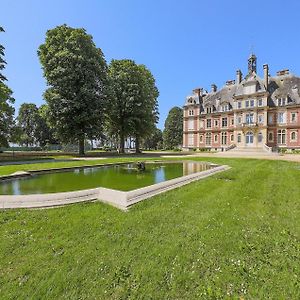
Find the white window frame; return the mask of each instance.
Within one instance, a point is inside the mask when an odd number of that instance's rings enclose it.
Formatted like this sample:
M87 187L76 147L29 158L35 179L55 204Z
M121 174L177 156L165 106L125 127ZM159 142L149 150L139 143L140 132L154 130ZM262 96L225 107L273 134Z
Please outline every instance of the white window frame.
M290 115L290 122L292 123L296 123L297 121L297 112L291 112ZM295 120L293 120L293 115L295 118Z
M290 141L295 142L297 142L298 138L298 132L296 131L291 131L290 134ZM293 132L295 134L295 138L293 140L292 136Z

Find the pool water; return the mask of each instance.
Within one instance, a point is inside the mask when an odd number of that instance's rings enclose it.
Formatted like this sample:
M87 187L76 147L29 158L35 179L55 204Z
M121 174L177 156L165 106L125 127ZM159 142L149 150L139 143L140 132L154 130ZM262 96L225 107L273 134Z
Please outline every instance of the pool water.
M51 193L64 192L104 187L124 191L132 190L194 173L204 171L212 168L213 166L207 163L186 161L187 162L146 163L146 171L138 171L134 163L126 164L73 169L70 171L66 171L40 174L16 179L6 180L0 183L0 195L21 195Z

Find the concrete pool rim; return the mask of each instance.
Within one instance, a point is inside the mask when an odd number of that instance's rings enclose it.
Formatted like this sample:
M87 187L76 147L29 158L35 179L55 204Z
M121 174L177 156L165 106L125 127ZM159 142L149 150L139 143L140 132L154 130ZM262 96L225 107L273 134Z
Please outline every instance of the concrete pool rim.
M34 208L47 208L89 201L100 201L114 206L125 211L131 206L141 201L159 194L207 177L230 169L230 167L226 165L218 165L207 162L203 162L215 166L208 170L194 173L144 187L128 191L123 191L101 187L91 189L66 192L42 194L18 195L0 195L0 209ZM88 167L89 168L96 167L120 165L135 163L130 161L131 162L113 163L75 167L59 168L32 171L28 171L28 175L23 173L0 177L0 182L4 180L15 179L26 176L30 176L31 173L38 174L69 171L69 170ZM158 160L156 161L149 161L149 163L192 162L198 162L196 161L189 160L179 161L168 161Z

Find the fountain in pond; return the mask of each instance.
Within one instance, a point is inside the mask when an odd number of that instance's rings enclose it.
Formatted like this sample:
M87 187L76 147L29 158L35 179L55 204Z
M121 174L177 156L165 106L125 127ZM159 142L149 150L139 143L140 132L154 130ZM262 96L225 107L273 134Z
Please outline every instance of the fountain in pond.
M140 171L145 171L145 162L137 162L136 167L137 165L137 170Z

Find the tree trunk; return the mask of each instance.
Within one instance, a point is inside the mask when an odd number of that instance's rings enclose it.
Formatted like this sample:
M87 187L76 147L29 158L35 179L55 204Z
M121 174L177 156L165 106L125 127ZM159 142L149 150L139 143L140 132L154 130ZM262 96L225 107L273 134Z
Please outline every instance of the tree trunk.
M141 153L140 148L140 144L139 137L136 137L135 142L135 149L136 153Z
M85 155L84 144L84 136L82 136L81 138L80 136L78 143L79 141L79 156L83 156Z
M124 153L125 152L124 143L125 145L125 140L124 133L121 133L120 136L120 153Z

